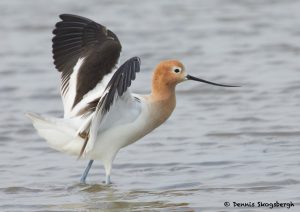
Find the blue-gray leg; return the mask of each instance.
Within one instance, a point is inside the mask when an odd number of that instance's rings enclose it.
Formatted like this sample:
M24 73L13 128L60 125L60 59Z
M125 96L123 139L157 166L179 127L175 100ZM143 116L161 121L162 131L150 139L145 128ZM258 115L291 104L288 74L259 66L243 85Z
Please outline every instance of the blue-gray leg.
M110 178L112 165L110 161L109 163L105 163L104 165L106 174L106 177L105 184L109 185L107 184L111 184L111 182Z
M90 160L82 176L80 180L81 183L85 183L86 181L87 176L92 165L94 161L95 160Z

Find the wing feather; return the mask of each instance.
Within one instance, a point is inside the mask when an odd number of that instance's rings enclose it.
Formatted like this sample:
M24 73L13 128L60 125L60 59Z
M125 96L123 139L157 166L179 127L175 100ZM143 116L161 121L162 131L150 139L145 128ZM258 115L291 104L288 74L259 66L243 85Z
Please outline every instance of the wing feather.
M92 148L97 138L97 135L99 131L103 130L103 126L108 126L105 124L105 120L109 121L113 125L113 120L106 118L107 116L112 115L112 113L121 113L120 108L116 110L117 105L122 105L123 110L130 110L137 102L135 98L131 94L128 90L131 84L131 82L135 77L135 73L140 71L140 59L137 57L133 57L125 62L114 74L108 84L104 92L104 95L100 98L98 103L95 109L93 117L89 126L88 132L89 139L85 139L88 145L84 144L81 153L84 153L84 149L88 146L88 151ZM120 122L120 118L114 114L116 122ZM113 110L111 113L111 108Z
M97 84L101 83L103 77L113 71L119 58L121 50L121 45L116 35L104 26L84 17L68 14L62 14L60 17L61 21L57 22L53 31L54 36L52 40L53 43L52 48L54 63L57 70L62 73L61 76L61 93L64 104L65 116L70 116L75 107L84 97L88 93L97 87ZM84 59L80 66L75 69L76 64L83 59ZM102 94L100 92L98 96L99 98ZM71 80L72 77L75 80Z

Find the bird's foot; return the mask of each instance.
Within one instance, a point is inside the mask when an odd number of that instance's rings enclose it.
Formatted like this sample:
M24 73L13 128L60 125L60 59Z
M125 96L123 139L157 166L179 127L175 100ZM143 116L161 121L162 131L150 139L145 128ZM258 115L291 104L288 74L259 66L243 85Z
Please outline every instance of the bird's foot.
M111 180L110 179L110 175L107 175L106 177L105 184L107 185L112 184Z
M86 184L86 179L83 177L81 177L80 182L82 184Z

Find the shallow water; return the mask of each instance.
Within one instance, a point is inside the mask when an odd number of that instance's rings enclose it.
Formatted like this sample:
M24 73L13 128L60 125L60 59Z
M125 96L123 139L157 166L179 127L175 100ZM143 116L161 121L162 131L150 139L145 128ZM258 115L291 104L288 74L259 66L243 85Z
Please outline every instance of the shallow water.
M190 1L99 1L93 0L76 2L69 0L36 1L32 0L22 1L1 0L0 5L0 54L1 58L0 71L0 146L1 150L0 161L1 182L0 187L0 211L7 211L203 211L270 211L270 208L254 208L232 207L233 202L292 202L296 205L288 211L300 211L300 121L300 65L299 61L300 51L300 1L293 0L237 1L232 0ZM28 111L57 116L62 116L62 106L59 94L59 74L55 71L51 57L51 31L59 13L73 13L89 17L107 26L117 34L124 46L121 61L136 55L142 58L142 71L138 75L132 89L138 93L149 93L151 71L160 60L174 57L182 60L190 74L221 83L240 84L242 88L219 88L190 81L178 86L177 107L173 115L164 125L138 142L120 151L115 161L112 178L113 184L109 186L103 185L104 171L100 162L95 162L86 185L79 184L79 179L87 162L54 151L40 138L23 114ZM226 200L232 205L227 208L223 205ZM288 210L280 207L279 212Z

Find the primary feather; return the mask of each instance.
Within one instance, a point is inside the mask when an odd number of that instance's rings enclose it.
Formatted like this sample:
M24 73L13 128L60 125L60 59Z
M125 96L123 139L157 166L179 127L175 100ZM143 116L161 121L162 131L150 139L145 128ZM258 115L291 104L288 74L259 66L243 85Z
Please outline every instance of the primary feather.
M65 118L76 116L76 113L86 107L89 107L89 101L91 101L91 96L94 99L101 97L103 90L106 85L98 86L107 83L107 80L103 82L105 77L114 71L120 55L121 49L121 45L116 35L105 27L93 21L83 17L68 14L60 15L61 21L56 24L56 28L52 31L55 36L53 38L53 57L55 66L60 73L61 71L61 93L64 106ZM84 99L88 99L88 101L84 101ZM83 101L83 105L79 103Z

